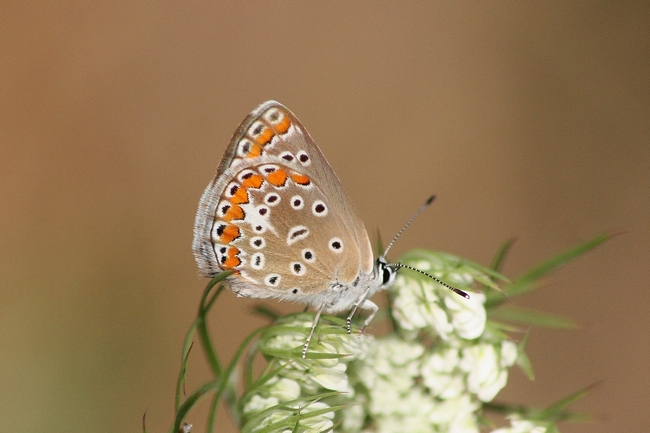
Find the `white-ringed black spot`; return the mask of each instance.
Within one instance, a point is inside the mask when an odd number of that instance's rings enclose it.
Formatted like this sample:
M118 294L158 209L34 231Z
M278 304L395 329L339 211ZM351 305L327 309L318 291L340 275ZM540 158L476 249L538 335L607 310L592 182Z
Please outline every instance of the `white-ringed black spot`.
M227 249L226 247L222 247L220 248L219 249L219 253L217 254L218 260L221 265L225 264L225 262L227 259Z
M299 288L293 288L291 291L291 293L295 295L298 294L299 294L300 290Z
M250 132L253 136L258 135L263 131L265 127L263 123L259 122L255 122L251 127Z
M290 265L290 269L291 273L295 275L300 276L304 275L306 272L306 268L302 263L298 262L291 262Z
M296 242L305 238L309 235L309 231L307 227L303 226L295 226L289 230L287 238L287 245L291 245Z
M290 203L293 209L297 210L301 210L304 206L304 201L302 197L297 195L296 195L292 197L291 196Z
M252 170L243 170L238 177L239 181L243 181L250 178L251 177L255 174Z
M238 147L238 152L237 152L240 157L246 157L249 152L251 148L253 143L249 140L245 138L239 142Z
M278 110L276 109L271 109L266 113L264 117L270 122L272 123L276 123L280 118L280 114Z
M280 284L281 278L282 277L278 274L269 274L265 277L264 281L266 285L272 287L276 287Z
M266 243L264 238L257 236L259 237L255 237L251 238L250 243L251 246L256 249L261 249L265 247Z
M341 239L336 237L332 238L331 238L328 245L330 250L338 254L339 252L340 254L343 250L343 244Z
M265 262L265 258L264 254L260 253L255 253L251 255L250 263L252 268L258 270L260 270L264 268Z
M264 201L267 205L272 206L278 205L281 200L281 196L276 193L272 192L270 193L269 193L265 196Z
M308 155L305 151L302 150L297 153L297 157L300 162L303 166L306 166L310 165L311 161Z
M306 248L301 251L302 256L304 260L308 263L312 263L315 262L316 258L313 250Z
M315 216L317 216L321 217L326 216L328 212L328 208L324 202L320 200L316 200L312 205L312 211Z
M265 227L261 225L258 224L253 227L253 230L258 233L263 233L265 231Z
M294 155L287 151L280 153L280 158L281 158L286 161L291 162L295 159Z
M266 206L262 205L257 207L257 210L260 216L267 216L269 213L269 208Z

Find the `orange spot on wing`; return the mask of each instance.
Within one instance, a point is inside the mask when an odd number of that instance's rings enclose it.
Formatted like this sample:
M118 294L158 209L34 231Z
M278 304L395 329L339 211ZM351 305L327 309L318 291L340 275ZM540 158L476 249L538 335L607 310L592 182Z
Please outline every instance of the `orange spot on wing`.
M234 196L230 198L230 202L235 205L238 204L247 203L249 202L248 193L245 187L242 186L242 187L237 190Z
M248 154L245 156L248 158L252 158L260 156L262 153L262 146L256 143L254 143L249 150Z
M222 243L229 243L236 239L240 237L240 231L238 227L234 225L230 224L231 225L226 226L223 231L220 235L219 238Z
M233 247L228 250L227 254L227 258L223 264L223 267L227 269L232 269L241 264L241 260L237 257L239 253L240 252L238 248Z
M269 143L275 134L275 132L270 128L266 128L257 136L256 141L259 145L263 146Z
M263 184L263 180L262 176L258 174L254 174L248 178L243 180L242 185L246 188L253 188L257 189L258 188Z
M302 185L307 185L311 182L310 181L309 177L306 176L301 174L293 173L295 174L291 174L291 179L296 183Z
M273 172L268 174L267 179L269 183L275 186L282 186L286 183L287 175L285 171L281 169L278 169Z
M291 125L291 121L289 117L285 114L280 122L272 126L277 134L282 134L286 133Z
M232 204L228 210L225 214L223 218L223 220L228 221L235 220L239 220L244 218L244 214L243 210L240 206L236 204Z

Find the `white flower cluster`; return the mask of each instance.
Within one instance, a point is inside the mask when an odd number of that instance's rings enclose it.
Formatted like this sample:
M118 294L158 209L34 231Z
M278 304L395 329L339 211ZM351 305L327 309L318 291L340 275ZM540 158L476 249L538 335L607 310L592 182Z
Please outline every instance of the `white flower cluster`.
M270 357L277 374L255 389L254 395L248 397L243 410L245 418L264 416L252 431L271 426L283 426L282 422L300 411L300 422L293 421L274 431L316 432L331 429L344 432L412 433L425 432L479 433L479 410L484 402L490 402L506 384L509 369L519 356L517 346L502 335L486 332L485 295L470 292L470 299L462 298L435 281L414 273L402 272L391 290L393 318L397 328L393 333L376 340L366 334L347 335L343 332L324 332L319 328L309 350L316 354L350 354L341 358L307 359L277 354L300 349L304 343L306 332L311 324L309 320L297 320L290 324L296 332L282 331L260 339L260 351ZM446 263L444 254L438 258L433 254L425 260L408 263L462 289L470 288L475 281L485 281L488 277L476 267ZM535 424L527 431L523 421L513 419L511 428L497 430L492 433L541 433ZM342 394L323 399L308 399L328 391L336 391ZM309 412L319 413L309 418Z
M272 354L273 363L269 367L277 369L277 373L256 388L252 394L247 398L242 411L244 416L250 418L263 412L264 416L250 431L256 431L273 425L278 427L277 432L291 432L295 431L308 433L326 431L334 426L334 411L328 403L308 398L312 396L329 391L336 391L348 396L354 396L354 389L350 384L346 370L349 363L365 353L362 344L367 344L373 338L369 336L349 335L345 333L322 333L315 337L319 341L313 341L309 349L309 354L328 354L343 355L342 357L305 359L287 355L303 348L307 332L313 323L309 320L296 320L282 324L283 329L293 328L297 331L285 331L271 334L261 340L259 349L262 354ZM293 430L297 423L299 429Z
M485 336L486 322L485 295L471 292L470 299L462 298L438 283L425 277L404 273L398 277L391 291L393 298L393 316L398 327L397 333L374 342L365 358L354 362L351 368L359 379L357 391L372 422L366 425L372 432L440 432L479 433L477 411L483 402L490 402L507 382L508 369L517 359L517 346L507 339ZM445 269L444 264L437 268L435 260L423 260L409 265L429 272L462 289L471 286L478 269L465 267L440 275L435 269ZM343 426L347 432L359 431L361 424ZM351 409L345 409L345 417Z

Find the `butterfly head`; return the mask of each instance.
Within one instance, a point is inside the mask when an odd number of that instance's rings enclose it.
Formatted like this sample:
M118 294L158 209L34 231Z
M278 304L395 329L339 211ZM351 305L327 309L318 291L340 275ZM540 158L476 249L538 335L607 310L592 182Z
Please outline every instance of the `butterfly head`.
M375 271L376 279L380 282L379 288L382 289L389 287L394 281L397 274L398 268L393 265L388 263L383 254L376 259L375 265Z

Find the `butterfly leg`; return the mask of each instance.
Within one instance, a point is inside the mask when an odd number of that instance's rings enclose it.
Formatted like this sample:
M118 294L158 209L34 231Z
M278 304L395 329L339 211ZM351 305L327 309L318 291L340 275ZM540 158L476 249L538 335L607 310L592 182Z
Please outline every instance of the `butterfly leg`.
M308 348L312 337L314 333L319 320L320 316L325 305L325 303L323 303L318 309L311 328L307 338L304 345L302 353L302 358L305 359Z
M375 303L369 300L365 300L363 304L362 303L361 308L365 309L369 309L372 310L371 312L364 322L364 324L361 330L362 333L372 320L376 314L378 312L379 308Z
M371 314L370 319L374 316L378 308L375 304L368 300L365 299L368 295L370 288L367 288L357 300L354 304L352 309L348 316L346 321L347 333L351 335L351 321L356 311L360 306L364 309L375 309ZM368 322L369 324L369 319L364 325L364 329Z

